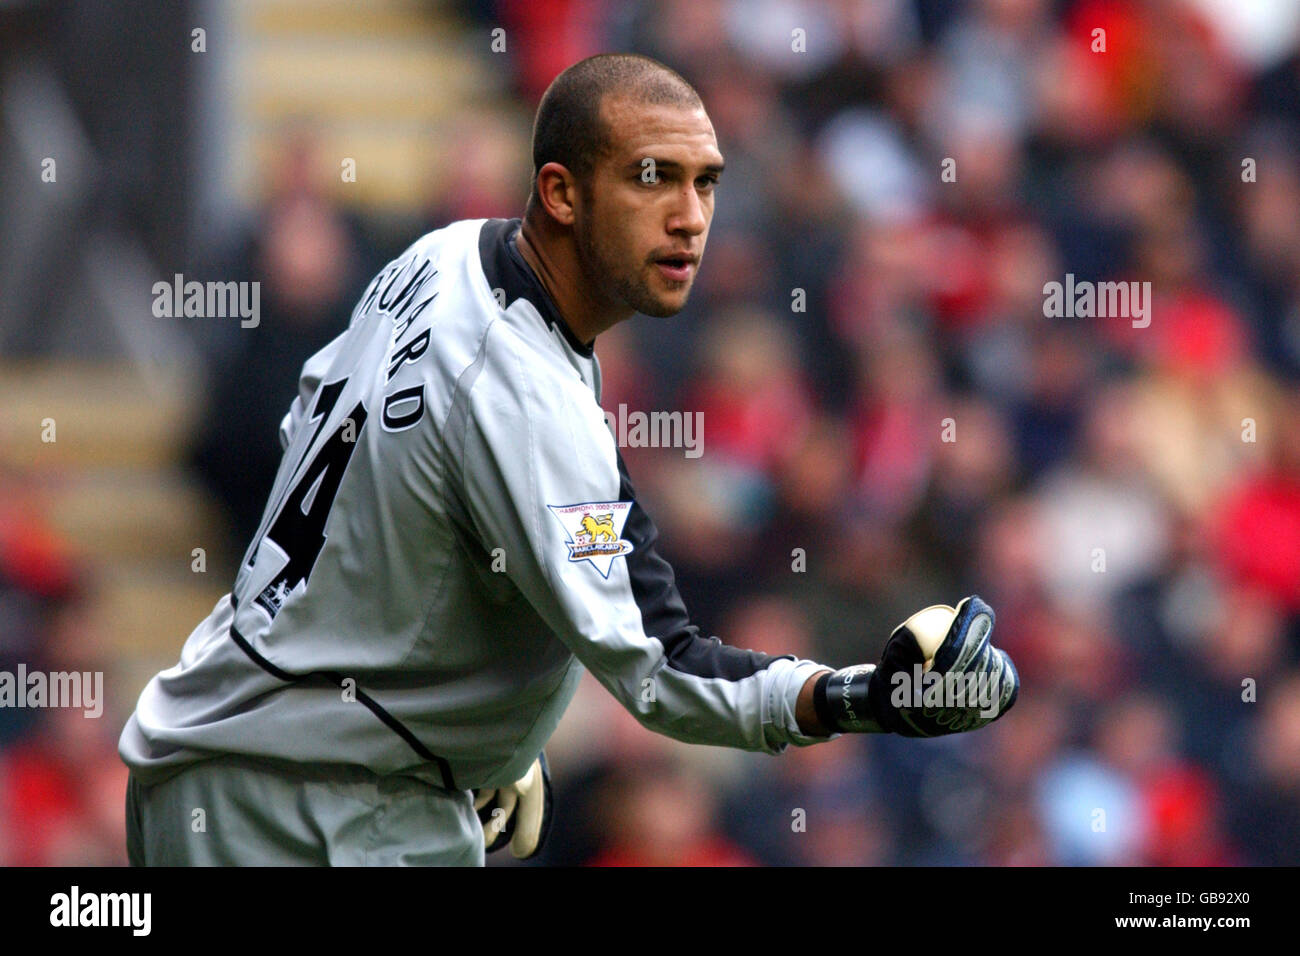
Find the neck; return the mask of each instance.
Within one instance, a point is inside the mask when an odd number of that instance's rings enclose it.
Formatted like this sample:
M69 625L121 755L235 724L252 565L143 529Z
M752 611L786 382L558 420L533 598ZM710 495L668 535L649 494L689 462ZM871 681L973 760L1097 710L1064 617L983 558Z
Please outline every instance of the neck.
M571 230L540 226L529 217L525 217L515 240L517 248L554 302L562 319L578 341L589 346L598 335L619 322L631 317L635 312L624 305L601 301L591 290L591 284L585 280Z

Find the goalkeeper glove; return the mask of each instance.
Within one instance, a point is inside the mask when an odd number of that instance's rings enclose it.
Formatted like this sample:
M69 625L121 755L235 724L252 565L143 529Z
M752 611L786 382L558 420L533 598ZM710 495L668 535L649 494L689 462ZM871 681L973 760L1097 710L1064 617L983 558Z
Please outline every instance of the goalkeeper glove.
M527 859L535 855L543 846L550 829L552 813L552 798L548 763L543 753L530 767L524 777L507 787L474 790L474 806L483 828L486 852L494 852L508 844L516 859Z
M878 665L861 665L822 675L814 688L814 703L820 722L833 732L889 732L910 737L933 737L976 729L1001 717L1016 703L1020 679L1009 656L989 642L995 618L993 609L977 596L969 596L957 604L955 617L927 672L922 670L927 656L905 622L892 632Z

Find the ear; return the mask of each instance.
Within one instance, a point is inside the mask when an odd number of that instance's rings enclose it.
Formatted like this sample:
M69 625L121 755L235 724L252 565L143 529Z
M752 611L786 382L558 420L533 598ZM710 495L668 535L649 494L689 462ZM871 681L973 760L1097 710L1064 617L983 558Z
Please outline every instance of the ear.
M577 200L577 184L575 178L568 168L556 162L549 162L542 166L537 175L536 190L539 206L553 219L564 226L572 226L576 218L575 207Z

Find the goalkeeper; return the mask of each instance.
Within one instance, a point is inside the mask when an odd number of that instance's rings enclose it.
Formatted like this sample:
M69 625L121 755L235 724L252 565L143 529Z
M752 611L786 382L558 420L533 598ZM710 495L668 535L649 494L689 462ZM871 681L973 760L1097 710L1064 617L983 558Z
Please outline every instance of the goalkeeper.
M990 643L994 612L974 595L960 602L937 651L905 625L894 632L878 665L834 671L813 661L731 648L692 625L603 415L595 338L636 313L662 318L682 310L700 266L724 162L699 96L680 75L645 57L603 54L562 72L541 100L533 130L533 189L523 218L458 221L421 238L372 280L340 336L307 361L279 435L285 452L263 516L231 589L187 639L177 664L150 680L120 737L119 751L130 769L127 803L128 851L135 864L482 864L485 851L508 845L519 858L535 854L548 830L549 786L543 750L587 669L648 729L685 741L772 753L859 731L929 736L976 728L1008 711L1019 689L1011 661ZM932 701L896 693L932 658L927 674L979 682L979 701Z

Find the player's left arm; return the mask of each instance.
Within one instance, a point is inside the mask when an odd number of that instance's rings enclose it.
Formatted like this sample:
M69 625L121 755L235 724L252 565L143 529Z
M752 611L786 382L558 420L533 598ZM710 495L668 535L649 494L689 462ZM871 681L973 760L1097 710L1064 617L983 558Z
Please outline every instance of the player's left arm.
M657 553L657 530L637 498L599 407L580 388L554 381L537 370L538 357L503 328L488 334L477 379L458 400L464 412L453 412L453 425L463 442L452 440L453 454L462 472L456 479L472 531L489 553L502 548L506 572L554 633L635 718L649 729L683 741L778 753L791 743L802 745L828 740L802 733L795 712L800 690L825 666L790 655L772 656L725 645L716 637L704 637L685 611L670 565ZM609 547L604 555L574 547L589 538Z
M648 728L680 740L777 753L789 746L818 743L844 732L894 732L911 736L930 736L972 729L1002 714L1014 703L1018 680L1008 657L991 646L992 610L976 597L963 601L932 667L938 675L969 676L991 691L995 700L978 708L898 704L895 682L920 651L905 625L894 631L880 663L835 671L813 661L734 648L700 633L687 614L668 562L658 553L658 531L638 499L600 409L573 389L539 386L517 344L505 334L485 341L480 380L465 396L460 486L468 516L487 552L503 548L507 573L550 627L623 706ZM595 534L616 548L603 558L584 557L597 551L574 546ZM592 521L584 538L580 519L589 513Z

